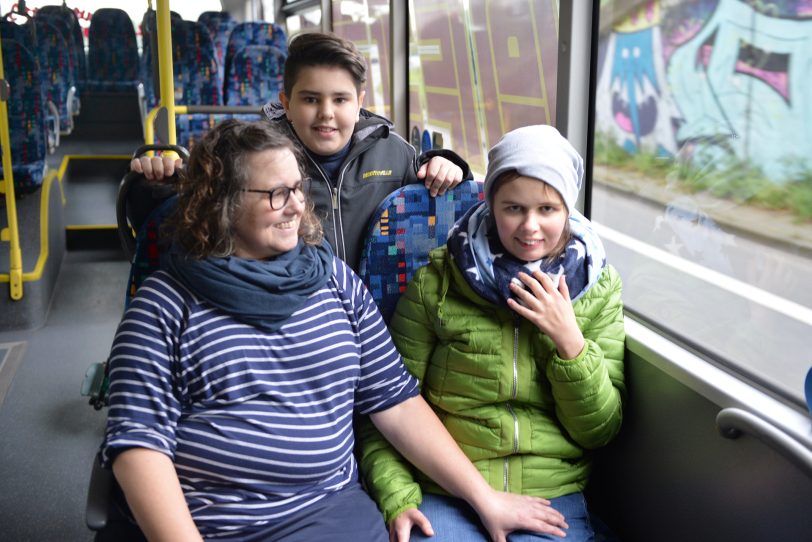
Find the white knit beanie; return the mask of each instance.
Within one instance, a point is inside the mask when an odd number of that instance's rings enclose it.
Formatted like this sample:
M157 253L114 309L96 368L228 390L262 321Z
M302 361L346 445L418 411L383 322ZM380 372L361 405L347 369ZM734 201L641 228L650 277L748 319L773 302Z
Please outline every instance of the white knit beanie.
M495 180L508 171L516 171L519 175L538 179L550 185L559 192L570 214L574 208L583 179L584 171L583 159L571 144L554 127L547 125L534 125L519 128L505 134L491 149L488 154L488 165L484 185L485 195L489 205L492 204L492 189Z

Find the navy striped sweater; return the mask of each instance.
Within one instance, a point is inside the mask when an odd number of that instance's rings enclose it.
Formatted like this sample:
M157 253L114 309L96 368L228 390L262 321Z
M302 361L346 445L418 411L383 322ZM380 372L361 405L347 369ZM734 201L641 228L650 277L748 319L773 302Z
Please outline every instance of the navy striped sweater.
M405 368L370 294L349 267L336 257L331 278L278 332L268 335L221 312L199 299L166 272L157 272L144 282L119 325L110 356L110 406L102 459L109 466L117 453L134 446L165 452L172 459L194 520L203 537L229 538L272 526L275 522L358 480L354 455L353 415L382 411L418 394L417 382Z

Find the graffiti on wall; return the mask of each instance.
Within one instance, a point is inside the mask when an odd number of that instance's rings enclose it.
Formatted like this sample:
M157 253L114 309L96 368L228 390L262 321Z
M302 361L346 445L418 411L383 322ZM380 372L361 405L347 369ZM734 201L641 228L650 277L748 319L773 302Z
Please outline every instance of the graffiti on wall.
M812 0L710 0L675 3L651 0L602 37L598 87L597 130L611 137L629 153L648 152L662 156L687 155L698 165L727 165L733 160L745 161L758 167L774 182L781 183L798 164L812 169L812 104L807 89L812 81Z

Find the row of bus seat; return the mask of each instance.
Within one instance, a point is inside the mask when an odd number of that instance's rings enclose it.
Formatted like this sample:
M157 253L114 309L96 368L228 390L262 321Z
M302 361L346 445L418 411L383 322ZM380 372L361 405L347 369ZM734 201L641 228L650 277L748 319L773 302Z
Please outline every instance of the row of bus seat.
M258 119L261 105L277 96L282 87L282 77L287 48L285 32L277 25L265 22L236 23L226 12L204 12L196 22L182 20L176 13L171 16L175 102L182 105L255 107L255 113L185 113L176 116L176 142L190 149L199 137L225 118ZM143 40L142 73L147 89L147 109L152 109L158 102L153 68L155 19L154 12L147 12L142 23Z
M278 25L266 22L239 23L229 18L222 18L216 23L209 21L209 26L200 21L185 21L178 17L172 17L171 26L176 103L204 105L260 105L276 96L281 89L283 68L287 49L285 32ZM142 23L143 47L141 74L147 88L147 100L149 109L158 103L153 70L155 19L154 12L147 12Z
M16 193L25 195L38 189L44 179L46 154L59 144L59 134L70 134L80 109L79 95L86 92L146 92L142 116L157 103L152 68L152 39L155 27L155 11L147 11L143 21L143 54L139 57L134 26L125 11L114 8L98 9L92 17L88 37L88 52L86 57L81 27L73 11L65 6L45 6L21 26L8 20L0 21L6 79L12 89L9 101L9 122ZM194 114L178 117L178 143L189 146L203 133L225 117L258 118L259 106L277 96L282 84L282 71L287 48L285 31L271 23L237 23L226 12L205 12L197 22L183 21L176 15L172 18L173 60L175 68L175 102L184 105L223 105L256 106L256 115Z

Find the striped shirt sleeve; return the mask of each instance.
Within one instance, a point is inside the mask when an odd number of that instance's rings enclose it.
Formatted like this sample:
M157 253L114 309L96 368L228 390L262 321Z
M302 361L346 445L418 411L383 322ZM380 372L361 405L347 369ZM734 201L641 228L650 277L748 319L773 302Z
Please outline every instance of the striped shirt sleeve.
M419 394L418 382L407 370L391 338L390 334L372 297L359 277L341 260L336 259L336 276L351 305L352 317L356 324L361 344L361 377L356 393L356 411L361 414L369 414L385 410Z
M162 273L145 280L118 327L109 358L110 402L105 440L102 446L102 462L108 467L116 455L129 448L138 447L159 451L173 459L176 446L175 431L182 407L174 383L174 368L177 362L177 339L181 334L184 306L183 296L169 283L170 279Z

